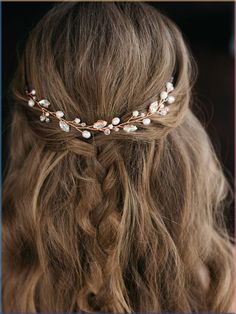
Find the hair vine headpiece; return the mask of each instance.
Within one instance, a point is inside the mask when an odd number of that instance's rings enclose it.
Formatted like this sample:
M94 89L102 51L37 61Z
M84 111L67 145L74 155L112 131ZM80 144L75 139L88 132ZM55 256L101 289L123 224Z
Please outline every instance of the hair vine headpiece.
M77 117L73 120L66 120L62 111L53 111L47 110L51 103L46 99L38 100L34 88L31 92L25 91L29 97L28 105L31 107L37 106L41 111L40 120L42 122L50 122L50 116L57 118L59 121L59 126L63 131L68 132L70 131L70 127L74 128L80 132L83 137L87 139L91 137L91 131L97 131L102 132L106 135L108 135L113 131L117 132L121 129L127 132L133 132L138 129L135 123L141 123L144 125L149 125L151 121L150 117L154 114L164 116L169 112L169 108L165 106L165 103L172 104L175 100L174 96L170 95L170 94L174 89L172 82L166 82L165 90L160 93L159 99L151 103L148 108L145 112L133 111L132 115L127 121L121 122L121 120L118 116L113 118L110 124L104 120L100 120L96 121L93 125L86 125L86 122L81 122L81 118Z

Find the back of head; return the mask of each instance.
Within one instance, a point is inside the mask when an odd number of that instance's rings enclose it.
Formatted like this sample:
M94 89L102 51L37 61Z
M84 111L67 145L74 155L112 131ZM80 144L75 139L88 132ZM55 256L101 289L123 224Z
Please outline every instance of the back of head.
M4 282L3 300L5 311L37 312L94 311L127 312L138 311L165 312L209 311L228 312L233 291L231 249L221 217L225 198L228 192L228 185L207 135L200 123L189 108L192 76L191 59L181 34L175 25L159 12L145 3L62 3L51 9L31 33L15 78L12 85L15 104L11 136L11 158L4 185L3 239L4 243ZM135 132L113 132L108 136L101 132L86 140L75 130L62 133L55 118L48 124L40 122L38 112L28 106L24 87L35 88L39 97L50 99L52 110L62 110L69 119L78 116L89 125L99 119L110 121L114 116L124 120L135 110L143 111L158 96L173 75L175 88L173 94L176 99L166 116L153 115L150 126L143 125ZM209 283L207 289L199 274L202 264L208 269ZM9 301L10 294L16 297Z

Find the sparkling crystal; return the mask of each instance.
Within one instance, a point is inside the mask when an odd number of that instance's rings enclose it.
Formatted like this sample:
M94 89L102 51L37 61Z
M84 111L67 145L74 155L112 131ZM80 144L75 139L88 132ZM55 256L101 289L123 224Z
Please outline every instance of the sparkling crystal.
M129 125L125 125L123 129L124 129L124 131L128 132L132 132L137 130L137 127L135 125L127 124Z
M74 121L77 125L78 124L82 121L78 118L75 118Z
M105 127L107 124L107 122L103 120L99 120L93 124L93 127L97 129L99 129Z
M134 110L132 114L135 118L136 117L140 114L139 113L136 109L135 112Z
M36 104L35 103L31 98L28 102L28 104L31 108L32 107Z
M167 111L165 107L164 109L160 110L159 113L161 115L165 116L167 113Z
M64 115L65 114L61 111L57 111L56 114L57 118L62 118Z
M145 125L149 125L151 121L149 118L144 118L146 119L143 119L142 123Z
M69 132L70 128L68 124L67 123L63 121L59 121L59 125L61 129L65 132Z
M81 123L81 126L84 126L82 127L86 126L86 123L82 122L84 123Z
M116 117L112 119L112 124L114 125L118 125L120 122L120 118Z
M41 101L40 99L39 104L46 108L49 108L47 107L51 104L50 103L48 100L44 99L42 100Z
M170 92L174 90L173 84L171 82L167 82L166 85L167 91Z
M90 138L91 137L91 133L89 131L85 130L82 132L82 136L85 138Z
M151 103L149 107L150 112L155 113L157 110L158 106L158 102L156 101L152 103Z
M109 135L111 133L110 129L105 129L104 132L105 135Z

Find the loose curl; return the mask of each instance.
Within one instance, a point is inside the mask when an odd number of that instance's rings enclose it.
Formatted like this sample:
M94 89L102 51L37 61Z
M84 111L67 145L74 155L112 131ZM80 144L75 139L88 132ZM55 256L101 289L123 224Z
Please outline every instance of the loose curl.
M233 294L233 266L231 245L223 221L222 215L229 187L206 132L189 107L191 100L191 90L193 79L192 60L179 30L168 18L145 3L61 3L52 8L30 34L22 59L12 85L15 107L12 123L10 142L10 160L4 182L3 201L3 302L4 312L129 312L191 312L196 311L229 312ZM90 125L99 118L108 121L115 116L126 118L134 110L142 110L159 95L164 85L174 74L176 100L166 117L157 116L148 127L144 126L134 133L117 132L109 135L99 134L88 140L83 140L78 132L65 133L60 130L56 120L46 124L40 122L38 112L27 105L25 86L35 87L39 98L45 97L50 100L52 110L62 109L68 119L78 116ZM201 279L201 269L207 270L207 281Z

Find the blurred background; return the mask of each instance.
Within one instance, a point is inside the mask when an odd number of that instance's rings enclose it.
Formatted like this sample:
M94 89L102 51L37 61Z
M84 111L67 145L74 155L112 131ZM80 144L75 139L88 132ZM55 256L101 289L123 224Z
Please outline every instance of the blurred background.
M233 184L234 166L234 46L234 27L233 23L234 19L234 2L150 2L149 4L157 8L171 18L179 27L183 33L186 40L198 65L198 77L194 91L194 104L193 109L196 114L204 124L212 140L218 156L222 162L226 176ZM20 56L29 32L37 23L40 18L54 5L54 2L2 2L3 51L2 60L3 72L2 128L3 142L3 169L8 156L8 142L7 137L11 118L12 106L9 100L9 84L15 72L18 60L18 56ZM226 216L229 229L233 234L234 228L234 207L233 204L227 209Z

